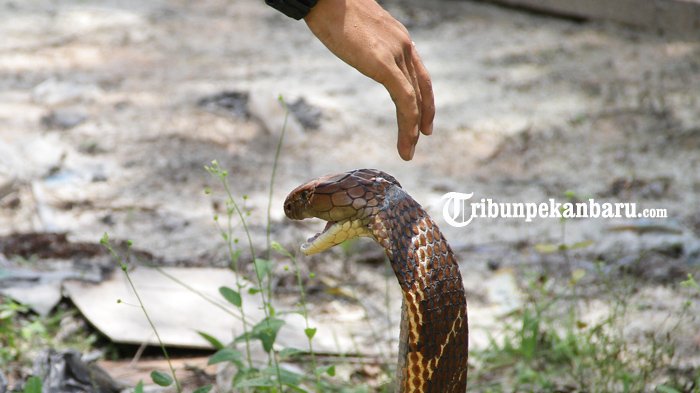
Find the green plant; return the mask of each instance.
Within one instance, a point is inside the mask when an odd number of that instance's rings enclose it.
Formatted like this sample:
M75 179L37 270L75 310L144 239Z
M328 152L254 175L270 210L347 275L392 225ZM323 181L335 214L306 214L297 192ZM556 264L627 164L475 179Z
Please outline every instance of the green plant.
M229 363L237 370L230 387L235 391L278 392L294 391L303 393L308 389L319 391L359 392L366 391L362 386L351 388L327 380L335 375L335 365L318 365L313 346L313 340L318 330L309 323L303 277L295 255L288 251L280 244L271 240L271 206L275 175L286 127L283 127L276 149L269 185L266 232L267 258L258 258L254 245L253 236L249 228L248 218L251 212L246 209L247 196L236 197L230 184L230 173L215 160L205 167L206 171L216 179L224 193L225 217L214 216L214 221L227 250L229 266L236 274L237 279L233 286L218 288L220 296L226 300L229 307L224 306L157 267L146 264L185 288L241 320L243 330L230 344L225 345L216 338L204 332L198 333L217 350L209 359L209 364ZM275 265L272 250L292 262L300 297L298 309L291 311L301 314L306 322L304 333L308 339L307 350L292 348L280 348L276 345L277 335L285 321L277 317L281 314L272 305L272 283ZM260 296L265 316L259 321L251 321L245 312L243 292ZM156 370L151 373L152 382L162 386L176 385L180 390L175 371L171 366L170 375ZM310 360L310 368L306 374L292 372L280 366L281 361L303 360L307 355ZM267 364L255 364L251 354L251 344L258 341L268 357ZM126 260L111 247L108 236L104 235L102 243L120 262L121 268L130 282ZM251 261L253 276L252 282L244 279L246 272L243 268L243 261ZM238 238L234 236L235 224L242 228L246 247L242 248ZM140 303L143 312L157 336L157 327L151 322L145 307ZM196 393L206 393L213 387L209 385L197 388ZM143 391L143 384L139 382L134 391ZM212 188L205 188L205 195L213 195ZM168 359L167 349L161 345L164 356ZM131 286L138 299L138 288ZM243 352L237 347L242 344Z
M19 359L22 355L24 348L21 344L23 339L30 335L25 329L20 320L20 315L28 312L28 308L8 299L0 303L0 364L4 364Z
M169 375L158 371L152 371L151 376L153 382L160 386L170 386L174 380L176 389L179 393L182 391L182 387L178 379L167 350L161 338L155 325L150 317L148 312L142 301L137 289L130 277L129 272L129 268L127 262L128 258L123 258L112 246L108 235L106 232L100 240L100 244L104 247L119 261L120 267L126 278L138 302L141 309L156 337L159 343L162 352L168 364L172 376L172 380ZM128 247L127 251L131 251L132 241L127 242Z
M42 383L41 379L35 376L31 376L33 377L29 377L25 383L24 390L23 388L23 393L41 393L42 391Z
M282 97L279 102L285 107L286 112L285 121L276 148L269 181L268 200L265 235L267 248L265 259L258 258L247 220L250 214L244 209L247 196L243 195L238 202L229 183L229 174L216 160L204 168L219 182L224 192L226 217L223 225L221 217L215 216L214 220L227 248L230 266L238 278L234 288L218 288L221 295L233 306L239 310L243 323L243 333L234 339L233 343L226 346L209 337L218 350L209 360L210 364L229 362L238 370L232 381L232 387L235 391L276 392L291 391L304 392L310 389L320 392L340 391L345 392L364 391L362 386L351 388L329 381L326 377L335 377L335 365L318 365L313 344L318 328L311 326L308 316L304 278L295 255L287 250L279 243L271 240L271 208L275 177L285 133L289 112ZM298 309L291 311L300 314L305 320L304 333L307 339L307 351L296 348L277 348L275 344L278 332L285 322L277 317L278 313L270 302L273 296L272 285L275 263L272 252L273 250L291 262L300 298ZM260 296L266 316L251 327L247 322L243 309L243 291ZM233 236L234 218L243 230L254 275L254 285L242 279L244 273L241 268L242 252L238 239ZM259 341L268 356L267 365L255 367L250 354L250 345L251 341ZM280 362L285 361L303 360L308 355L310 368L306 374L292 372L280 366ZM245 343L245 354L237 350L235 345ZM212 192L208 187L204 193L211 196ZM308 277L313 278L313 272Z
M33 353L39 348L53 347L58 348L69 348L88 349L96 340L96 336L88 331L79 328L74 334L61 334L61 322L76 317L77 311L62 304L57 307L49 316L41 316L34 314L25 306L6 298L0 298L0 368L7 369L15 366L19 367L31 364Z
M575 293L570 287L578 284L580 278L572 278L561 283L543 276L536 277L526 289L526 298L521 308L506 316L502 321L504 328L501 335L492 337L487 348L472 351L472 357L477 363L476 370L470 376L471 389L493 392L520 391L554 392L560 391L621 392L638 392L651 391L655 381L662 379L672 370L676 343L674 337L679 326L687 315L687 305L674 312L678 323L669 327L662 324L638 342L631 341L623 329L628 323L633 287L620 280L612 280L600 273L593 285L600 285L609 305L607 313L594 322L581 322L571 310L583 299L566 293ZM687 386L670 381L656 386L656 391L662 392L687 391L677 386Z

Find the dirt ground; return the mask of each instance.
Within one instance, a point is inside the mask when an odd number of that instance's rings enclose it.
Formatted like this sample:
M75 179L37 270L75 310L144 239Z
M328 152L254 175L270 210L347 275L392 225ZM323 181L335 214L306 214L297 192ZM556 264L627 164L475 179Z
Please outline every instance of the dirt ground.
M295 125L286 135L272 199L272 237L292 250L323 225L319 222L292 223L283 216L282 202L287 193L302 182L323 174L361 167L381 169L393 175L437 220L459 257L469 297L472 346L485 346L489 332L497 328L501 302L492 290L504 268L533 269L565 278L574 268L592 272L598 260L612 266L632 260L640 302L654 303L631 319L631 330L641 334L680 302L676 284L700 264L700 43L670 39L613 25L567 21L469 1L382 1L408 28L433 79L437 108L434 136L421 138L413 162L403 162L396 152L394 108L385 90L330 54L303 25L270 10L261 0L151 1L0 1L0 236L21 232L67 231L71 240L95 242L107 231L113 239L133 239L136 247L158 256L165 265L226 266L226 254L212 217L223 212L222 188L202 168L215 159L229 171L234 194L246 196L257 249L263 249L270 176L279 130L273 126L278 94L295 107ZM635 202L642 208L665 208L669 218L660 220L576 220L562 224L558 219L537 219L529 224L517 219L476 220L465 228L450 228L441 217L442 195L450 190L501 201L539 202L568 195L614 202ZM378 325L385 323L385 269L378 249L364 240L349 252L339 250L303 261L320 277L355 289ZM680 352L699 367L700 325L685 326ZM543 244L590 242L566 263L559 255L541 253ZM320 314L335 318L325 296L310 299ZM394 321L398 320L399 289L389 288ZM517 286L526 285L524 276L513 274ZM214 196L205 196L204 187L212 187ZM395 327L386 331L387 339L398 331ZM360 307L344 303L345 312Z

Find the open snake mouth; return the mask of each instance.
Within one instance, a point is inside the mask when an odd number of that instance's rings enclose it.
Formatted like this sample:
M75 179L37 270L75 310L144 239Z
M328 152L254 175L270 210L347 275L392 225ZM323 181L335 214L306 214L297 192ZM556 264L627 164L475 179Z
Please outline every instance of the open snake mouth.
M306 242L301 245L300 250L306 255L312 255L326 250L347 240L362 236L371 236L371 233L362 220L356 219L348 219L340 221L328 221L322 231L309 238Z

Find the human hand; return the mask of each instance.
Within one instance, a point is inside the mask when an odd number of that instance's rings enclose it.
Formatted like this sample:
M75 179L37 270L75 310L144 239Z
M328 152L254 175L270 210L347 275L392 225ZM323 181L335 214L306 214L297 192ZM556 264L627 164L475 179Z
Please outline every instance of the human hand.
M434 99L431 79L417 52L406 28L373 0L319 0L304 19L311 30L335 55L362 73L385 86L396 106L398 129L398 139L397 146L400 156L405 160L412 159L419 136L419 131L426 135L432 134L433 121L435 113Z

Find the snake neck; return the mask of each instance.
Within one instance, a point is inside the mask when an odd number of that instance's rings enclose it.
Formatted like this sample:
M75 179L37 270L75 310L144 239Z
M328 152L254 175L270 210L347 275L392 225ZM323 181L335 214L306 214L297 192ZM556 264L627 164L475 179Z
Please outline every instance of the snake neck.
M459 268L453 253L438 227L421 206L399 187L391 187L386 193L383 205L370 226L373 236L385 250L403 292L403 298L397 391L404 393L411 392L466 392L466 384L468 348L468 335L465 293Z

